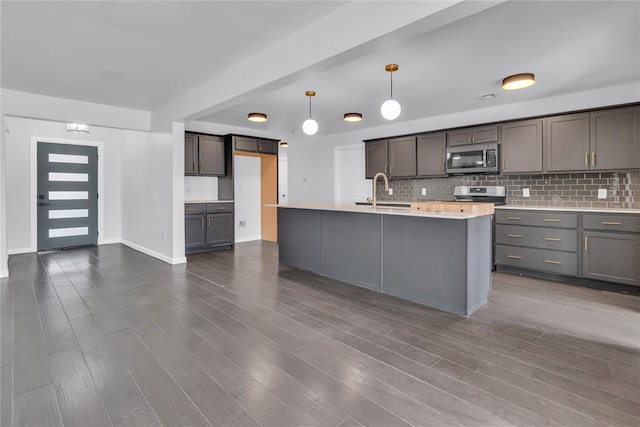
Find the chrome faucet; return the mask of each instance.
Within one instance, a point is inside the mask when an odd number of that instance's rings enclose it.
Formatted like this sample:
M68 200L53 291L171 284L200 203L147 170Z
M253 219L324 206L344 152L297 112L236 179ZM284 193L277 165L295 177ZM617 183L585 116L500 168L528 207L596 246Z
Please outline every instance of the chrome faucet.
M388 179L386 175L382 172L378 172L373 178L372 183L372 207L375 211L377 202L376 192L376 188L377 178L382 177L384 181L384 185L385 191L388 191L389 187Z

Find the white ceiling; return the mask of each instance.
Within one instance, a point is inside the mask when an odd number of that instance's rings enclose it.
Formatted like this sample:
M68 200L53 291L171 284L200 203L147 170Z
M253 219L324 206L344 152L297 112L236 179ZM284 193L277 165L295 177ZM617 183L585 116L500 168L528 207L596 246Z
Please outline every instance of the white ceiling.
M303 92L314 89L313 114L320 124L320 134L384 125L378 106L389 96L389 77L383 66L391 61L401 66L394 76L394 96L404 107L398 122L417 119L640 81L640 1L529 1L508 1L431 31L429 26L409 40L389 37L383 46L365 54L349 55L317 70L312 68L281 85L239 99L198 120L253 129L262 129L278 138L300 129L302 121L308 116L308 100ZM344 6L343 2L2 2L2 87L48 95L140 109L152 110L219 74L226 67L233 65ZM519 72L534 72L538 81L532 88L509 92L499 89L502 77ZM268 123L254 125L245 119L252 110L269 114ZM351 111L363 112L365 121L353 124L343 122L342 114ZM104 70L122 70L126 78L104 75ZM481 101L478 96L495 92L497 98ZM313 39L306 43L313 50ZM640 82L636 97L640 101Z

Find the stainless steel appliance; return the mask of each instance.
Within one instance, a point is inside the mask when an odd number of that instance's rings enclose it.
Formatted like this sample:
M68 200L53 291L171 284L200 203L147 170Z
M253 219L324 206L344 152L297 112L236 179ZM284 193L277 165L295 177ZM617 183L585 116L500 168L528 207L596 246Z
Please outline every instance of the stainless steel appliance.
M500 157L499 143L489 143L487 144L474 144L446 147L446 174L476 174L499 173Z
M454 189L454 200L461 202L479 202L492 203L495 205L506 205L506 187L502 186L456 186ZM491 247L492 255L492 271L495 270L495 220L494 215L491 215L492 233Z

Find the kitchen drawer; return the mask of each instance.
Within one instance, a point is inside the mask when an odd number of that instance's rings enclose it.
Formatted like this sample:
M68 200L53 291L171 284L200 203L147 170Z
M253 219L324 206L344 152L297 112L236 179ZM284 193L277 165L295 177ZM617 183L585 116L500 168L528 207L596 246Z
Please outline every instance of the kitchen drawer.
M506 224L564 228L577 228L577 214L569 213L560 213L552 211L541 211L537 212L514 210L496 210L495 215L495 220L497 224Z
M640 233L640 216L636 215L623 214L617 215L589 214L583 214L583 228L586 229L596 230L617 231L633 232Z
M575 253L541 249L537 249L503 245L496 245L496 249L495 260L496 264L527 269L542 271L557 274L577 276L577 254Z
M202 203L188 203L190 204L185 204L185 215L190 215L205 214L206 204Z
M210 203L206 205L207 212L208 214L233 212L234 208L234 204L232 203Z
M551 228L549 227L531 227L511 225L497 224L495 230L495 240L497 244L524 246L543 249L550 249L576 252L578 239L577 230Z

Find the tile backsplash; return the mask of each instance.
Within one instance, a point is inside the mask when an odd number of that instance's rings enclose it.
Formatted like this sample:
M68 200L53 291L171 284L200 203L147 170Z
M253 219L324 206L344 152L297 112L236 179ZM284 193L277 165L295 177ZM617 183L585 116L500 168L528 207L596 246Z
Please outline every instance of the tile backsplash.
M378 182L378 199L388 201L452 200L454 187L460 185L507 186L507 205L575 207L597 207L640 208L640 172L595 172L590 173L527 174L515 175L472 175L418 179L396 179L389 181L394 193L392 197L384 192L382 180ZM607 189L607 199L598 199L598 189ZM523 188L530 188L530 197L526 198L522 196ZM426 188L427 196L422 196L422 188Z

